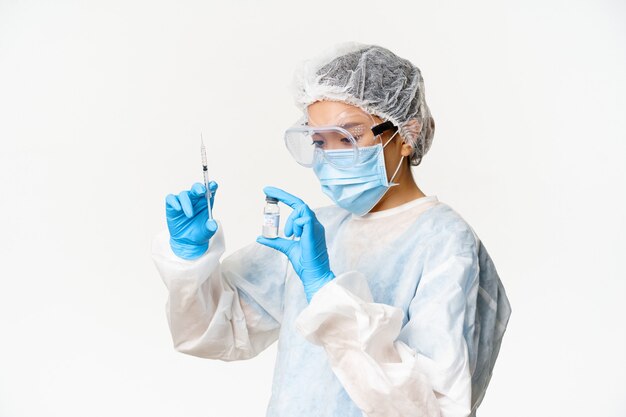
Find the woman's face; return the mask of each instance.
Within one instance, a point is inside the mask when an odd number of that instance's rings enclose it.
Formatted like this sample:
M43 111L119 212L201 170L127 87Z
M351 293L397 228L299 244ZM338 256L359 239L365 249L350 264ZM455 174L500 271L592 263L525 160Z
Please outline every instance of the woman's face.
M322 101L312 104L307 110L307 124L312 127L331 126L338 126L351 134L359 147L366 147L373 146L381 142L380 137L376 137L371 130L372 126L379 124L379 119L374 117L357 107L341 102ZM346 138L344 133L338 130L331 130L326 132L320 131L314 134L312 138L316 147L326 150L338 150L350 148L353 142Z
M310 125L318 126L339 125L345 120L350 121L351 115L359 115L365 113L360 108L344 102L336 101L318 101L309 105L307 109L308 121ZM410 145L404 144L399 134L396 134L393 140L387 144L384 149L385 163L388 176L394 173L402 157L410 155L412 150ZM383 144L387 143L395 132L395 130L384 131L376 141ZM377 116L369 115L369 123L371 124L368 128L381 123L385 121ZM342 145L328 142L326 146L330 149L337 149ZM365 144L363 145L370 146L377 143Z

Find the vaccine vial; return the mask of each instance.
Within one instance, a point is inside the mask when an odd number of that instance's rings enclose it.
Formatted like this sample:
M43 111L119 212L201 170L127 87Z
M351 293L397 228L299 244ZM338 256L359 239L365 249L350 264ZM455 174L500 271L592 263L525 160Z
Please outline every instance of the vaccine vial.
M280 210L278 204L278 199L271 197L266 197L266 203L263 214L264 214L262 236L268 238L277 238L278 234L280 217Z

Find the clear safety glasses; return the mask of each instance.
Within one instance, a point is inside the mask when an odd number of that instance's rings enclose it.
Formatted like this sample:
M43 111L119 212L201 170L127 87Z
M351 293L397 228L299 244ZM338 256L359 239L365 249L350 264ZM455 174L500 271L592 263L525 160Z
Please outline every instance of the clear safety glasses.
M355 165L357 161L364 162L359 156L360 152L368 158L375 157L380 150L373 152L362 152L362 148L374 146L381 142L380 134L394 127L391 121L377 124L371 115L364 112L350 110L339 115L333 125L318 125L305 115L295 124L285 132L285 142L288 149L297 162L306 167L311 167L322 159L339 168L347 168Z

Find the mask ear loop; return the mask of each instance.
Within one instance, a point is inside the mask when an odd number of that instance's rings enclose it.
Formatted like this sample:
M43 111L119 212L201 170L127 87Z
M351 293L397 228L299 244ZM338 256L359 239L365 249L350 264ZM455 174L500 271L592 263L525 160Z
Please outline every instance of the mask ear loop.
M383 145L383 149L387 146L399 131L400 130L396 130L396 132L394 132L394 133L387 142Z
M402 165L403 159L404 161L405 156L402 156L396 169L390 180L389 179L390 187L399 185L399 183L394 183L393 180L400 169Z
M404 161L405 156L402 156L392 176L388 181L389 182L389 186L391 187L399 185L399 183L394 183L393 180L399 171L402 165L403 159ZM387 146L399 131L399 129L397 129L387 142L383 145L383 149Z

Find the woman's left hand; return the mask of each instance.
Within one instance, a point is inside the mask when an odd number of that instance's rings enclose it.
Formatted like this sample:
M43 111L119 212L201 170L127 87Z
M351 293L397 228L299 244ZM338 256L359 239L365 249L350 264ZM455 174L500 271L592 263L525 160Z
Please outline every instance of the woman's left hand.
M325 229L317 219L313 211L300 199L280 189L273 187L265 187L264 191L267 196L276 198L283 203L290 206L293 210L285 225L284 232L287 237L294 236L300 240L292 240L281 238L271 239L259 236L257 242L284 253L288 258L302 282L306 296L309 302L314 294L324 285L335 277L330 268L325 239Z

